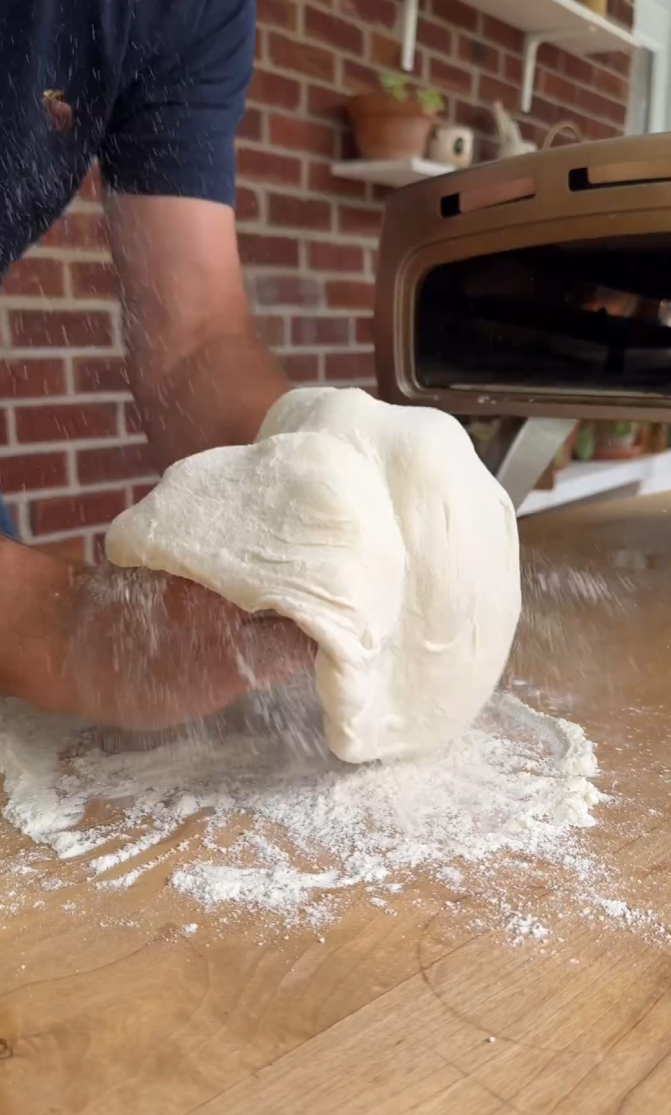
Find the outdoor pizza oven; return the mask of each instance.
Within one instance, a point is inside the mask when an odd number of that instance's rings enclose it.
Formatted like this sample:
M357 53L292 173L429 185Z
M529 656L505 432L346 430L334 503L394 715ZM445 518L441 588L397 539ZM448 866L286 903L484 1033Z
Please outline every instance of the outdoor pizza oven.
M375 320L377 372L381 397L390 402L435 406L458 415L553 419L556 444L579 418L656 420L671 423L671 135L659 134L576 145L530 154L426 180L393 193L387 203L380 249Z

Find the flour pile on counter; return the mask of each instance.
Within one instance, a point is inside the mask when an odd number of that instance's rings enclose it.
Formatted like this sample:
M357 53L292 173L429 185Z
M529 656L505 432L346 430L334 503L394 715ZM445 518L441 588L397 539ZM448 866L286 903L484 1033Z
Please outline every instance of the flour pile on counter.
M306 920L315 924L334 918L347 893L364 887L370 902L381 906L420 876L429 876L438 893L458 890L464 867L475 864L499 878L495 854L505 849L515 860L533 856L583 877L591 868L575 834L594 823L589 810L602 797L590 780L597 770L593 748L578 725L535 712L511 695L495 695L477 723L459 738L418 761L353 767L340 762L325 747L318 728L319 708L315 695L289 688L272 695L258 696L242 710L152 751L110 754L55 719L42 717L16 702L0 703L0 772L4 771L7 800L3 816L34 841L51 847L60 859L78 860L82 875L99 894L133 885L145 871L168 867L170 884L224 920L251 910L285 921ZM103 811L104 821L91 822L90 808Z
M327 745L341 759L351 763L427 753L455 737L473 721L496 687L509 653L520 610L520 579L516 518L508 496L479 459L465 430L455 419L434 409L387 405L356 389L321 388L290 391L271 408L255 445L213 449L174 464L149 496L115 520L107 535L107 557L117 565L163 570L201 583L249 613L271 610L291 619L318 644L316 675Z

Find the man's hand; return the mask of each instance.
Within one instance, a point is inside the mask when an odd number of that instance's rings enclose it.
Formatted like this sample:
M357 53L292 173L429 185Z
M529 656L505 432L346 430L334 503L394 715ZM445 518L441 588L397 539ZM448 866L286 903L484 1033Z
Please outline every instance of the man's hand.
M114 195L107 202L114 259L120 279L132 390L142 413L160 471L175 461L214 446L252 443L270 406L290 388L287 380L267 351L256 340L244 290L237 246L234 213L230 207L193 198Z
M271 686L312 667L315 646L290 622L273 615L250 616L208 590L184 580L148 572L76 567L3 540L0 544L0 569L6 584L14 583L14 593L8 595L4 645L0 650L0 692L21 697L46 711L76 715L93 724L130 729L156 730L216 712L252 688Z

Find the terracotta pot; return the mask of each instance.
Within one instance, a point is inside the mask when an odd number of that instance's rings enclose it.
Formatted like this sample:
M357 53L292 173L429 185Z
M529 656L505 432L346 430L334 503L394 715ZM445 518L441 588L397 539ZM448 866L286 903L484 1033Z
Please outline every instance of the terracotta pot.
M413 96L402 102L396 101L382 90L376 90L353 96L348 103L348 112L352 122L358 149L361 156L368 159L399 159L420 157L424 154L436 112L424 112Z
M642 454L644 447L642 428L639 423L632 423L633 428L630 432L620 435L613 431L613 424L608 422L596 422L595 427L595 449L592 460L621 460L633 458Z

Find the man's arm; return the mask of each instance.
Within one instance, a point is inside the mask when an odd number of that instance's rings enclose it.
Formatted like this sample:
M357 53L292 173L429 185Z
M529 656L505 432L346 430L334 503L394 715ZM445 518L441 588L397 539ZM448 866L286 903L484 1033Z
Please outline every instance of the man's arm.
M233 209L228 206L201 199L112 194L108 203L114 259L120 278L133 393L140 408L161 470L180 458L217 445L245 444L253 441L269 407L288 389L288 382L268 352L256 341L243 285L237 247Z
M216 712L249 690L251 676L259 686L279 684L299 671L311 669L315 648L296 626L275 616L253 617L206 589L185 580L143 570L133 571L75 566L0 537L0 694L20 697L49 712L78 716L91 723L122 728L155 730Z

